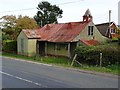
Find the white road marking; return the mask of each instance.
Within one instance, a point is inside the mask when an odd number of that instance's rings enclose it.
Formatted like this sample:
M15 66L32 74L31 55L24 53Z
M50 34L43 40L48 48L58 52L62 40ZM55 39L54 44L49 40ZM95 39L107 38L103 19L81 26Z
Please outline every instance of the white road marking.
M0 71L0 73L14 78L27 82L34 84L41 87L47 88L48 87L39 83L34 82L30 80L25 79L14 75L11 75L11 74Z

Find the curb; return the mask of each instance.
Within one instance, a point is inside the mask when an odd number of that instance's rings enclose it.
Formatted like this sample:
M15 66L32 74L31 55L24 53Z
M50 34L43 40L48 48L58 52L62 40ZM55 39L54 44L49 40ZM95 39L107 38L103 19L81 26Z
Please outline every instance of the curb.
M85 70L81 70L79 69L66 67L54 65L52 64L47 64L38 62L23 60L25 59L20 59L9 57L4 56L2 57L7 58L19 61L26 62L34 64L45 65L46 66L50 66L58 68L62 68L63 69L75 71L83 73L91 74L96 75L109 77L114 78L119 78L119 75L115 75L111 74L98 72Z
M78 72L90 74L102 76L114 78L119 78L119 76L117 75L115 75L107 73L96 72L94 71L82 70L74 68L69 68L60 66L52 65L53 67L62 68L63 68L67 70L77 71Z
M52 66L53 65L43 63L31 61L22 59L15 58L3 56L5 58L13 59L13 60L25 62L35 64L44 65L48 66Z

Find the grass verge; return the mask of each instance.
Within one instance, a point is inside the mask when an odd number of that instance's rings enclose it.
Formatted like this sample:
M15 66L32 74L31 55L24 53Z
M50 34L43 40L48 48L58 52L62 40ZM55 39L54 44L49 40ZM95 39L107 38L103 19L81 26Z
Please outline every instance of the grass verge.
M21 59L28 60L36 62L40 62L43 63L56 65L65 67L74 68L80 69L83 70L96 71L97 72L108 73L116 75L119 75L118 69L119 71L120 66L116 65L112 65L104 67L90 66L87 65L79 66L75 64L72 66L71 67L71 63L72 61L67 58L57 57L31 57L20 55L9 53L2 53L3 56L12 57L13 58L17 58Z

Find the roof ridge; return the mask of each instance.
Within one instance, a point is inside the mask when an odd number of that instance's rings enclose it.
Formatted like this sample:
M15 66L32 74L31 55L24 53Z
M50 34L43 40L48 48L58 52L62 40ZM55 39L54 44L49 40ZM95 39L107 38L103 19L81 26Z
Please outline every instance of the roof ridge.
M110 24L108 23L110 22L107 22L103 23L97 24L94 26L99 25ZM111 22L110 23L115 23L113 21Z

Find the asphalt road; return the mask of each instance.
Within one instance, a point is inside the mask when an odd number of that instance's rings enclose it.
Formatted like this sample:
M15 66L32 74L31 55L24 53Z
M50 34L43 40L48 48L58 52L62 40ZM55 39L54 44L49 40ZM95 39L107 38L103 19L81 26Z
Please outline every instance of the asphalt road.
M2 74L2 87L5 88L118 88L118 78L114 78L105 76L97 75L86 73L78 72L73 70L69 70L62 68L54 67L50 65L38 64L31 63L18 60L14 60L9 58L2 57L2 71L0 71L0 74Z

